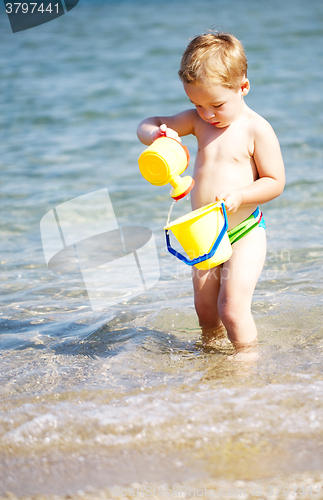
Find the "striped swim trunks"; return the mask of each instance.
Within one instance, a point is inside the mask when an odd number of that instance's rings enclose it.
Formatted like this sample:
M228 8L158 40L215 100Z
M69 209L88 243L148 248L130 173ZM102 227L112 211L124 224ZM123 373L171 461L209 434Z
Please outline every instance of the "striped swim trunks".
M258 226L266 229L266 224L263 215L258 206L255 211L246 219L236 226L228 231L228 234L231 245L232 244L239 240L247 234L253 229Z

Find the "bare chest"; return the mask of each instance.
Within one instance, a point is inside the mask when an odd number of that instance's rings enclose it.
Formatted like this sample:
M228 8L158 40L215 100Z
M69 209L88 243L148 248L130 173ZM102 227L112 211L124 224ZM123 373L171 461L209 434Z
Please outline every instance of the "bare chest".
M250 161L253 156L253 143L246 130L236 127L231 126L225 130L213 128L211 130L209 125L202 127L198 139L198 157L204 164L207 163L215 164L220 166L221 164L228 165L250 165Z
M226 129L216 129L207 124L202 123L196 135L198 142L198 150L195 163L194 172L194 176L196 187L192 196L193 207L202 206L213 201L219 192L226 190L237 189L250 184L258 178L258 172L253 157L253 141L248 132L243 127L231 126Z

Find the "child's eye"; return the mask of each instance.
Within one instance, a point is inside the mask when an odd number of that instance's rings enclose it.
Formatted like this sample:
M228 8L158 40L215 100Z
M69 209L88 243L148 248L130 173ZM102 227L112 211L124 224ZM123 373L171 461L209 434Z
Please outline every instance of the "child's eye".
M223 106L224 103L222 103L218 105L213 105L214 108L221 108L219 107Z

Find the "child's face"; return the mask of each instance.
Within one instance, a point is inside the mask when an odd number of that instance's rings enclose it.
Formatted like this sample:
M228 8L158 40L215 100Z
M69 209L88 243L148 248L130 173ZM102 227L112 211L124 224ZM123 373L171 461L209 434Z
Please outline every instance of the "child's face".
M191 102L194 104L199 115L203 120L218 128L224 128L230 125L239 115L241 111L243 103L243 96L247 94L249 90L249 82L247 79L243 79L241 86L238 90L228 88L219 84L198 85L190 84L184 84L184 89Z

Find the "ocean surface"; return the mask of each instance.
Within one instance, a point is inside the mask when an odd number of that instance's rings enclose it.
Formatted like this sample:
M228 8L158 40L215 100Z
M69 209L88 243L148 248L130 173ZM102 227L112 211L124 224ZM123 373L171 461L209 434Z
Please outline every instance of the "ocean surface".
M261 2L247 0L82 1L66 15L46 24L13 35L4 8L0 5L0 154L1 279L0 346L0 498L28 499L183 498L251 498L274 499L323 498L323 311L322 306L323 276L323 2L296 0ZM163 230L171 203L168 186L153 187L140 174L137 160L144 147L135 136L138 123L145 117L158 114L172 114L190 106L177 75L181 55L191 37L212 28L232 32L243 41L248 59L251 90L245 102L271 123L279 138L286 166L287 182L283 195L262 207L267 225L268 252L265 266L254 295L253 310L259 333L258 358L239 359L230 348L203 348L195 312L189 268L166 252ZM119 226L149 227L156 241L161 279L146 292L102 309L93 311L81 274L56 273L46 266L39 221L61 203L107 188ZM175 204L172 219L190 212L189 198ZM192 173L196 146L194 137L183 138L193 158L187 172Z

